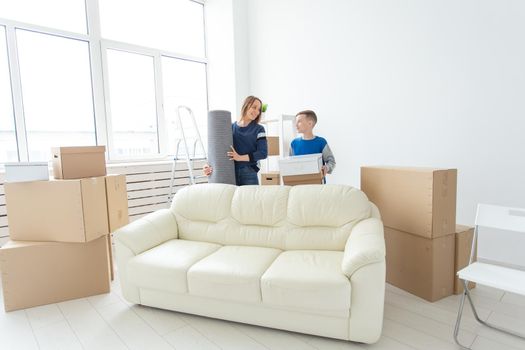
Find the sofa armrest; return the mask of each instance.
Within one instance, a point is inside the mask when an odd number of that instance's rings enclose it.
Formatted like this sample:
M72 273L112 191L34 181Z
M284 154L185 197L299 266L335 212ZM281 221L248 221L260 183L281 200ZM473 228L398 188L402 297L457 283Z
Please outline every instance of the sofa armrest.
M161 209L145 216L121 228L114 232L114 240L126 247L135 255L139 254L156 246L161 244L166 241L178 238L178 229L176 219L174 215L170 209Z
M352 230L346 244L342 264L342 270L345 275L350 278L356 271L362 267L367 265L385 261L385 245L382 221L377 218L369 218L358 223Z

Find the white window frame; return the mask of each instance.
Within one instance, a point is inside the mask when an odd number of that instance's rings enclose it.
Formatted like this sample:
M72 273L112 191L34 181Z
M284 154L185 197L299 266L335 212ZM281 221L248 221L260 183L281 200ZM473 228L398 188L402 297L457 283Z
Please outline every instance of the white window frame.
M18 155L19 161L29 161L29 156L27 142L27 135L24 112L20 70L16 37L16 29L25 30L87 42L89 49L90 68L95 126L95 136L97 145L107 145L107 161L112 164L130 160L140 161L164 160L175 150L168 150L166 121L164 117L162 71L161 59L163 56L177 59L181 59L205 64L206 78L206 93L208 108L209 104L208 89L208 63L206 46L206 27L204 22L204 41L205 47L204 58L198 57L105 39L101 38L101 30L98 0L84 0L86 8L87 34L78 33L21 22L0 17L0 25L5 27L12 95ZM154 60L154 69L157 128L158 132L159 155L138 158L134 157L116 159L112 143L111 110L111 104L109 92L107 49L111 49L151 56ZM187 0L201 4L205 7L205 0Z
M141 46L105 39L101 39L102 72L104 77L104 91L106 106L105 115L106 113L107 136L108 148L113 151L112 139L111 135L112 131L111 120L111 97L109 91L108 66L107 51L109 49L148 56L153 58L154 62L155 95L157 114L157 129L160 155L156 157L148 157L148 161L155 158L164 159L175 150L168 150L166 123L164 109L164 99L161 57L167 57L186 60L198 63L203 63L207 66L207 59L166 51ZM138 159L130 157L118 160ZM110 153L110 160L112 158Z

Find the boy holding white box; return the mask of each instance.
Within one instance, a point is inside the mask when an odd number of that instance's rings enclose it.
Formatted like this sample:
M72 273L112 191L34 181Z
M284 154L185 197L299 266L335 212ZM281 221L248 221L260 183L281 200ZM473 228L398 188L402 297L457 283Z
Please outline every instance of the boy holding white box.
M295 138L291 143L290 152L290 156L295 156L320 153L322 154L323 167L322 165L323 177L327 174L331 174L336 165L335 158L327 142L324 138L313 134L313 129L317 122L317 115L311 110L305 110L296 114L296 126L297 132L302 134L302 137Z

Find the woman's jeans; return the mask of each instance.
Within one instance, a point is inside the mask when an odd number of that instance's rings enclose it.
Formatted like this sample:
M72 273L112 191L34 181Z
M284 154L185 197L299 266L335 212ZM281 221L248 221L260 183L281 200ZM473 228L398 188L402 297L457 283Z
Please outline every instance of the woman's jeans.
M236 166L235 169L236 186L251 185L257 185L259 184L256 170L251 166L247 165L242 165L244 166Z

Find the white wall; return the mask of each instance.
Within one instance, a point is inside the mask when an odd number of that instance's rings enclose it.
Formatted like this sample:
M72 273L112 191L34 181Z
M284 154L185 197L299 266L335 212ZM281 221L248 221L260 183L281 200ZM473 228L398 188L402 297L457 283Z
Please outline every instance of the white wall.
M327 138L335 154L338 165L329 182L350 184L359 187L359 170L361 165L404 165L458 168L458 223L473 224L476 203L481 202L525 207L525 2L520 0L509 1L485 0L358 0L250 0L244 11L237 11L236 16L245 15L249 27L247 40L234 45L248 45L249 86L251 90L269 103L269 113L293 113L308 108L317 111L320 120L316 128L318 134Z
M227 110L231 111L233 117L236 107L236 98L235 94L236 88L235 75L236 77L235 58L234 35L234 22L232 0L206 0L205 5L206 50L208 61L207 69L208 99L209 110Z
M233 0L234 39L235 72L236 92L236 109L237 113L235 116L239 114L244 100L247 96L252 94L251 90L249 77L250 73L249 66L250 62L249 41L249 28L250 28L247 14L249 1L244 0Z

